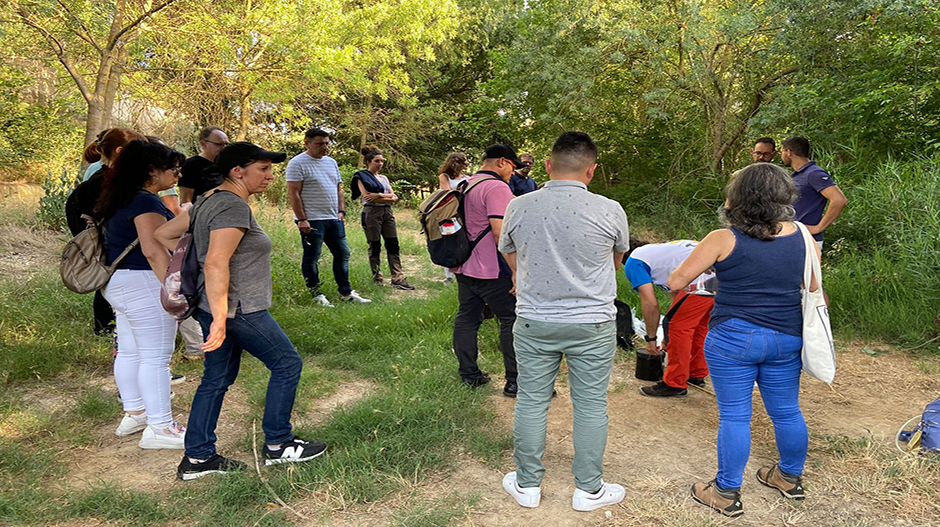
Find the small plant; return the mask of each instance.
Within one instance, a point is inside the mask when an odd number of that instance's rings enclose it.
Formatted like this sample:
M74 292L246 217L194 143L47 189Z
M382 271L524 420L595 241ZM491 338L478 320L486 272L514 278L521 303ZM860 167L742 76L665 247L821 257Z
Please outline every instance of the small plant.
M75 187L74 178L68 171L63 169L60 175L56 176L50 171L42 184L44 195L40 198L37 219L40 226L58 231L67 232L67 224L65 212L66 201Z

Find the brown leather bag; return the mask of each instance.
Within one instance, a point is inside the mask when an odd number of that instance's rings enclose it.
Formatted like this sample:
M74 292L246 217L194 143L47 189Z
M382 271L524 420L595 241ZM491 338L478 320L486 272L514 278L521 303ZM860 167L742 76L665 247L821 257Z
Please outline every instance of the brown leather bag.
M81 294L91 293L100 289L106 285L117 266L127 254L139 245L139 238L130 243L110 266L105 265L106 257L104 238L100 223L94 223L90 216L82 215L82 219L90 222L90 226L80 233L67 243L63 251L60 263L60 273L63 283L69 290Z

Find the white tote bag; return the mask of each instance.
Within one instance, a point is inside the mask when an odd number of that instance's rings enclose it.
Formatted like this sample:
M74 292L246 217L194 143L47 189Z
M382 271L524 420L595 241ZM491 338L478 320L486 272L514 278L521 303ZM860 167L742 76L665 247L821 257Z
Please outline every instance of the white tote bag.
M803 331L802 365L804 372L828 384L833 381L836 369L836 360L829 315L823 292L821 264L816 252L816 242L803 223L795 222L803 235L805 246L805 256L802 297ZM815 276L818 286L817 291L810 292L811 276Z

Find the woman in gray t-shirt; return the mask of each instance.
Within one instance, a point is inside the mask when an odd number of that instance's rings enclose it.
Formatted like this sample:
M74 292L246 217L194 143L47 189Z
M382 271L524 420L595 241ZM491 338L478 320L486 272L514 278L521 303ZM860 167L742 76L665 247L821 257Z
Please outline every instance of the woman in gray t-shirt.
M267 311L271 304L272 292L270 265L271 241L253 215L247 201L250 195L263 192L273 178L272 166L285 160L286 154L264 150L250 143L236 142L224 147L215 162L224 177L223 183L213 192L201 197L193 207L193 243L199 260L201 297L193 316L203 327L205 357L203 378L193 399L185 445L185 454L178 468L177 478L191 480L210 474L244 469L245 464L217 455L215 445L215 431L224 394L237 377L242 349L254 355L271 371L262 423L265 439L263 454L266 465L309 460L322 454L327 447L324 443L302 440L292 434L290 419L303 362L285 333ZM165 245L172 246L189 226L189 216L184 214L168 224L158 236Z

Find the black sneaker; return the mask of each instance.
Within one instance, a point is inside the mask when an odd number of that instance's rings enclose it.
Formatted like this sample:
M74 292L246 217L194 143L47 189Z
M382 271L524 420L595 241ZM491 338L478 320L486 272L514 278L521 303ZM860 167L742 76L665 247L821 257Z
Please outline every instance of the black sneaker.
M217 454L200 463L194 463L190 461L188 457L184 456L177 470L177 478L184 481L194 480L210 474L224 474L230 472L241 471L246 469L247 465L239 461L226 458Z
M294 436L294 438L283 444L277 449L270 449L266 444L263 450L264 464L267 466L285 463L302 462L315 458L323 454L328 446L325 443L313 441L306 441Z
M508 381L505 385L503 391L503 395L512 398L516 398L518 391L518 386L516 382Z
M396 281L392 280L391 285L394 287L401 290L413 290L416 288L409 284L406 280Z
M655 397L685 397L687 394L687 390L672 387L661 381L654 385L640 388L640 393L646 396Z
M692 384L700 387L704 387L705 385L705 379L703 378L691 378L691 377L687 379L688 384Z
M181 374L172 374L171 372L170 379L170 383L171 385L175 385L186 381L186 376Z
M462 384L474 389L485 385L489 383L491 379L488 374L482 372L481 376L474 379L463 379Z

